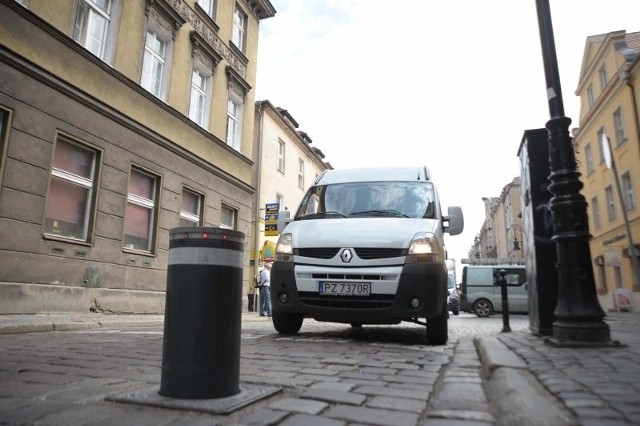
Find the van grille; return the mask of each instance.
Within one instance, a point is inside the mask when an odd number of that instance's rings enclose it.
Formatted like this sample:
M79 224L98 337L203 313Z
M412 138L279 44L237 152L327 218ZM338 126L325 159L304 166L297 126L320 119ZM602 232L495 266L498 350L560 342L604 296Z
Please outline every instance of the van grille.
M300 302L305 305L321 307L326 307L350 309L377 309L390 307L395 299L395 295L378 294L369 296L321 296L316 292L298 292Z
M333 258L338 252L341 248L303 248L299 249L296 249L294 253L295 254L300 256L312 258L329 259Z
M406 256L408 251L407 249L395 248L356 248L354 249L359 258L364 260L368 260ZM294 254L305 257L324 259L330 259L336 256L342 248L336 247L329 248L321 247L319 248L301 248L295 250Z

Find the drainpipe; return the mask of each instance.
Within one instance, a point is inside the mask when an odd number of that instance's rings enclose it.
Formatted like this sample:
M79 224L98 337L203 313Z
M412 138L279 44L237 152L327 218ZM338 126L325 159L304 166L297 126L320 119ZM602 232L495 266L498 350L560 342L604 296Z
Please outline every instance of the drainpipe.
M255 223L254 260L254 272L253 276L259 272L260 264L259 266L260 234L260 216L261 184L262 159L263 137L263 119L264 114L263 107L265 101L259 101L257 111L260 117L259 126L259 140L258 138L259 149L257 163L257 180L256 197L255 216L256 220Z

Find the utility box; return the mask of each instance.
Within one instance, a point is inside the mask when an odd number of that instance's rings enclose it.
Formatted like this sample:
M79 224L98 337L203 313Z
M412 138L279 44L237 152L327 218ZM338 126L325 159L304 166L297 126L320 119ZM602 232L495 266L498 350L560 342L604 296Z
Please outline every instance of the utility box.
M239 379L242 300L242 286L244 243L244 234L238 231L209 227L181 227L170 230L161 381L159 393L163 396L188 399L206 399L227 397L240 393Z
M523 225L526 248L526 272L529 289L529 319L531 332L536 335L553 335L552 325L555 319L554 312L558 297L558 285L557 254L555 242L551 240L554 234L553 225L549 203L552 196L548 189L550 170L548 133L547 129L525 130L518 153L521 165L521 185Z

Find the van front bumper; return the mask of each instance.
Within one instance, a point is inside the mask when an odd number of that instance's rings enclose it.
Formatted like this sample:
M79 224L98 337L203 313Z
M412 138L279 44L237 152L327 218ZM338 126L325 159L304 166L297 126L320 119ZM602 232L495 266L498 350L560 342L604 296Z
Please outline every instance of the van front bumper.
M290 262L275 261L271 273L271 290L272 310L278 312L295 313L321 321L368 324L395 324L401 321L419 318L429 319L437 316L447 309L447 273L443 265L423 263L408 264L403 266L395 294L372 294L368 296L332 296L322 295L318 292L302 292L297 290L295 274L295 264Z

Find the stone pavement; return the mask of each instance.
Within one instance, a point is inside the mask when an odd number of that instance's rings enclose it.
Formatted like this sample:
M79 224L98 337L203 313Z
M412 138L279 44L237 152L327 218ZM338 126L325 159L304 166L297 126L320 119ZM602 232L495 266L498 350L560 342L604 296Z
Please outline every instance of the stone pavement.
M319 343L329 358L337 342L343 342L346 332L334 331L318 323L318 332L291 338L276 338L277 345L266 348L257 343L260 339L243 341L242 359L247 362L241 380L244 385L281 385L284 393L245 414L228 417L199 417L190 415L171 417L136 405L104 403L104 389L84 391L98 395L75 395L72 389L64 397L78 400L63 408L75 414L71 417L48 411L62 409L51 402L63 397L44 384L31 370L45 372L51 369L40 360L36 367L21 364L19 342L11 348L11 335L51 331L162 328L164 315L118 315L63 313L46 313L34 315L0 315L0 382L10 383L17 388L0 390L0 424L218 424L263 425L278 424L311 426L356 424L449 426L526 425L640 425L640 313L607 313L606 321L610 326L612 339L620 344L598 348L563 348L545 344L544 339L531 335L525 327L511 327L515 331L478 333L473 337L456 338L454 334L446 346L423 349L375 342L365 345L356 341L359 352L351 359L335 357L332 372L314 368L312 354L302 352L298 342ZM137 383L157 383L158 357L145 355L139 360L131 359L144 367L127 369L127 377ZM243 335L270 326L267 319L246 312L242 318ZM93 397L103 403L85 413L80 407ZM22 388L15 382L18 371L24 381L34 380L37 385ZM114 385L106 378L91 378L100 387ZM66 367L65 375L79 374L79 368ZM155 335L154 345L160 346L161 336ZM30 344L37 345L43 338L35 337ZM360 363L360 369L354 369L352 363ZM421 388L423 399L415 397ZM452 325L460 320L452 316ZM61 343L63 354L67 343ZM14 396L19 391L28 395Z

